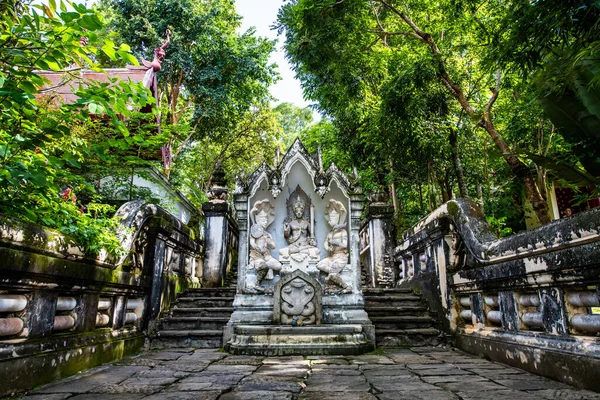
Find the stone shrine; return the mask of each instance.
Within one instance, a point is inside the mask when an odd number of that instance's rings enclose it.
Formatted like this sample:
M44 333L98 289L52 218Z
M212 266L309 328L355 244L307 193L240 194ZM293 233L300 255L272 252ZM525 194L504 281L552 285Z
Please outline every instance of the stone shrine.
M224 331L223 342L227 351L237 354L284 355L291 354L357 354L373 349L374 328L364 309L364 301L360 283L359 246L359 226L365 200L360 190L333 164L325 171L319 158L311 156L297 139L280 162L272 168L265 163L244 179L238 178L234 198L237 220L240 231L238 253L238 279L233 313Z

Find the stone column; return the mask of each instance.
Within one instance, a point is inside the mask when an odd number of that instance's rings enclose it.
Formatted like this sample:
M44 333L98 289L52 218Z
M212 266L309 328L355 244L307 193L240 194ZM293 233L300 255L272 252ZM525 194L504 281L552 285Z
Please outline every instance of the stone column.
M352 284L354 293L360 292L361 288L360 258L359 251L360 236L359 234L361 222L361 216L364 209L364 196L360 193L353 193L349 195L351 199L350 216L350 234L349 238L350 258L350 263L353 267L353 273Z
M151 283L150 292L145 301L145 320L143 326L147 324L153 325L160 312L161 308L163 285L163 274L166 267L165 262L167 246L165 241L165 237L159 233L157 229L150 229L147 236L148 244L146 248L144 265L150 266L151 270ZM118 305L123 308L121 318L122 318L121 325L122 327L126 311L124 303ZM127 302L119 298L119 301Z
M370 268L369 275L371 280L370 284L374 287L393 287L396 279L392 254L394 250L395 240L394 208L386 202L387 196L385 193L375 193L369 197L369 203L367 208L366 217L368 221L369 238L370 246Z
M230 209L228 204L224 202L219 203L209 202L202 205L202 209L206 218L206 227L204 257L202 272L202 285L206 287L221 287L223 283L228 263L228 259L229 217Z
M229 262L229 248L228 244L230 231L231 210L227 202L228 192L225 178L225 174L222 167L218 166L213 176L211 186L208 191L207 195L210 201L201 206L206 218L206 231L205 238L204 259L202 271L202 285L206 287L219 287L223 285L227 267Z
M51 334L53 329L56 310L56 304L58 296L56 292L45 290L35 290L30 300L26 311L26 315L25 319L28 321L26 325L28 332L27 336L31 338L47 336Z

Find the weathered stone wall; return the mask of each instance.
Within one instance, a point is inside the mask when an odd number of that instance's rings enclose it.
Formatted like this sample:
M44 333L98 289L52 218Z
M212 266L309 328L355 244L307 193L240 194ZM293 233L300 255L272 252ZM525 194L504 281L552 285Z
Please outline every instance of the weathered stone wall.
M405 234L403 242L396 248L395 257L400 266L400 285L409 286L421 291L429 299L432 309L441 316L444 330L459 348L571 384L600 391L600 309L599 283L600 279L600 210L596 209L500 240L491 233L482 214L474 203L464 200L456 200L447 203Z
M0 374L6 383L0 387L0 396L22 391L122 357L137 351L144 345L145 335L153 326L161 311L167 308L178 292L195 283L195 264L199 261L201 245L190 238L191 231L178 220L160 208L140 202L129 202L119 210L125 228L121 234L124 245L129 251L118 260L112 260L104 254L90 259L66 237L56 232L0 216Z

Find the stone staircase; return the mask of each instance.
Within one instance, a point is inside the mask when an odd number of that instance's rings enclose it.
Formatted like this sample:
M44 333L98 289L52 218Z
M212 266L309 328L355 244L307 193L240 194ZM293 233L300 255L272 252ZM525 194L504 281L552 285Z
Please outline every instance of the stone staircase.
M222 287L220 288L201 288L191 289L179 295L177 299L168 312L167 316L160 320L156 335L150 338L150 348L184 347L205 348L217 348L222 347L223 328L228 321L233 311L233 302L236 288Z
M427 303L420 295L407 288L384 289L378 288L369 288L363 290L365 302L365 309L375 327L376 347L423 346L435 346L442 343L436 315L429 310Z

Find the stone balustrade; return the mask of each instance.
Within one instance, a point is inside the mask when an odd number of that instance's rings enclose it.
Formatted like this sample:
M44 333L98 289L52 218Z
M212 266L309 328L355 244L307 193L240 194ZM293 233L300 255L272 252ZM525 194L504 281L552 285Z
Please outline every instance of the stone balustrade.
M120 235L126 253L114 259L105 254L89 258L68 238L54 231L0 216L0 372L7 384L0 387L0 397L31 388L138 351L144 344L145 335L153 329L161 311L168 308L178 292L199 284L195 269L201 269L201 243L192 239L191 231L179 221L161 208L137 201L124 204L118 212L124 228Z
M600 210L596 209L503 239L498 239L490 230L482 214L474 203L459 199L445 204L404 235L403 240L395 251L395 258L399 266L399 285L412 287L422 292L429 301L431 308L441 316L444 330L458 348L575 385L600 391Z

